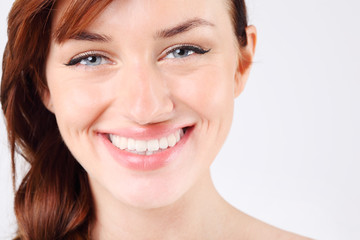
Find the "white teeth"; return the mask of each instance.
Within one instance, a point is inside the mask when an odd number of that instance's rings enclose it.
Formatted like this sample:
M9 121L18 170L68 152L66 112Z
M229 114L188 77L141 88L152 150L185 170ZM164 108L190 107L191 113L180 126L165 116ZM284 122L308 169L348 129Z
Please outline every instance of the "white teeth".
M136 140L132 138L128 138L122 137L115 135L109 134L109 138L113 145L114 145L120 149L128 151L136 154L143 155L150 155L154 154L158 152L174 146L179 142L184 135L183 129L179 129L166 137L163 137L159 139L154 139L146 141L144 140Z
M168 147L168 141L166 137L164 137L160 139L159 144L160 149L167 149Z
M114 135L110 135L110 139L113 144L117 146L119 143L119 136Z
M135 143L136 147L136 151L139 152L143 152L147 150L147 142L145 141L140 140L136 140Z
M120 138L120 143L119 148L122 150L126 149L128 146L128 142L127 138L123 137Z
M159 149L159 142L156 138L155 140L151 140L147 142L147 145L148 151L158 151Z
M169 135L167 139L168 139L168 145L171 147L175 146L176 142L176 139L174 134L170 134L172 135Z
M180 131L182 131L182 129L179 129L181 130L176 131L175 135L176 141L177 143L180 139Z
M128 144L127 149L131 151L136 149L135 140L131 138L128 139ZM118 145L113 144L116 146Z

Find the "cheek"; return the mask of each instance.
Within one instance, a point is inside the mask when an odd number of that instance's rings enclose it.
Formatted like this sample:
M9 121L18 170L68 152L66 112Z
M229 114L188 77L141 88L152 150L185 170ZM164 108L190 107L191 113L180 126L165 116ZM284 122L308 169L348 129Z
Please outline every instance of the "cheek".
M188 106L189 106L195 111L204 117L211 119L226 115L227 112L232 111L233 101L233 94L234 88L233 81L231 77L231 74L222 67L211 65L193 73L190 75L175 81L173 89L176 89L174 95Z
M50 92L54 108L54 112L58 121L60 129L75 129L78 131L83 131L88 130L91 125L101 113L106 105L106 101L104 91L100 90L98 86L89 84L80 84L82 85L71 84L67 85L66 83L61 84L61 81L57 81L55 80L53 85L49 84Z

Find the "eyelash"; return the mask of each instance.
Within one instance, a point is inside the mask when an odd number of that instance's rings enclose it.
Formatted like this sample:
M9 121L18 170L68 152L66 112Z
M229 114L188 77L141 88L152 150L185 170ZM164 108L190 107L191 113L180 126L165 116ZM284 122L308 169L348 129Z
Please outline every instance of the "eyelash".
M184 44L182 45L177 45L170 48L170 49L166 51L165 56L160 59L168 59L166 58L173 59L179 59L174 57L170 58L168 57L171 53L173 54L178 50L183 50L192 52L194 52L189 55L184 57L180 57L180 59L190 56L194 54L198 54L202 55L208 53L211 49L206 50L200 47L195 45ZM68 63L64 64L66 66L74 66L80 64L82 60L87 60L87 58L92 57L101 58L110 62L109 57L105 56L102 54L94 51L90 51L90 52L81 53L70 60Z
M198 46L194 45L187 44L184 44L180 45L176 45L172 47L168 50L166 51L165 56L161 59L166 59L169 54L174 53L176 52L174 51L181 50L192 51L194 52L190 55L194 54L198 54L202 55L207 53L211 51L211 49L206 50Z
M64 64L66 66L73 66L78 64L83 60L85 60L90 57L95 57L104 59L110 62L109 57L105 56L103 56L105 55L94 51L92 51L88 52L82 53L78 55L71 59L68 63Z

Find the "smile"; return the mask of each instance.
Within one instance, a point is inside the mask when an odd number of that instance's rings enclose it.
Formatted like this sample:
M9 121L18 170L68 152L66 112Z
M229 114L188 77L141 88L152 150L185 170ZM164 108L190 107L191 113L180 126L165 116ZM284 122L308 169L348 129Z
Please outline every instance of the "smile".
M173 147L179 142L184 135L186 129L179 129L172 133L167 136L162 137L158 139L143 140L139 140L111 134L108 135L110 142L116 147L121 150L124 150L128 152L140 155L148 155L146 156L152 155Z
M189 127L179 128L169 131L162 129L148 129L140 133L135 130L130 133L126 131L122 131L115 133L100 134L102 141L105 145L114 160L124 167L132 170L141 171L151 171L162 168L171 163L176 161L177 157L182 151L182 150L188 141L193 132L194 126ZM163 132L162 136L159 132Z

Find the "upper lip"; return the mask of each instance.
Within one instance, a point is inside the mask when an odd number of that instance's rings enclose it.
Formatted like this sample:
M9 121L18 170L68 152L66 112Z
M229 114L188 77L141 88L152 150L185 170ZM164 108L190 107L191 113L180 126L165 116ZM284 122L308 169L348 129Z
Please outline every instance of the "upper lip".
M191 127L194 125L185 124L181 124L183 125L152 125L146 126L134 127L115 129L104 131L99 131L100 134L110 134L119 136L127 138L131 138L141 140L146 140L155 139L167 136L172 133L180 129L189 128L187 127Z

